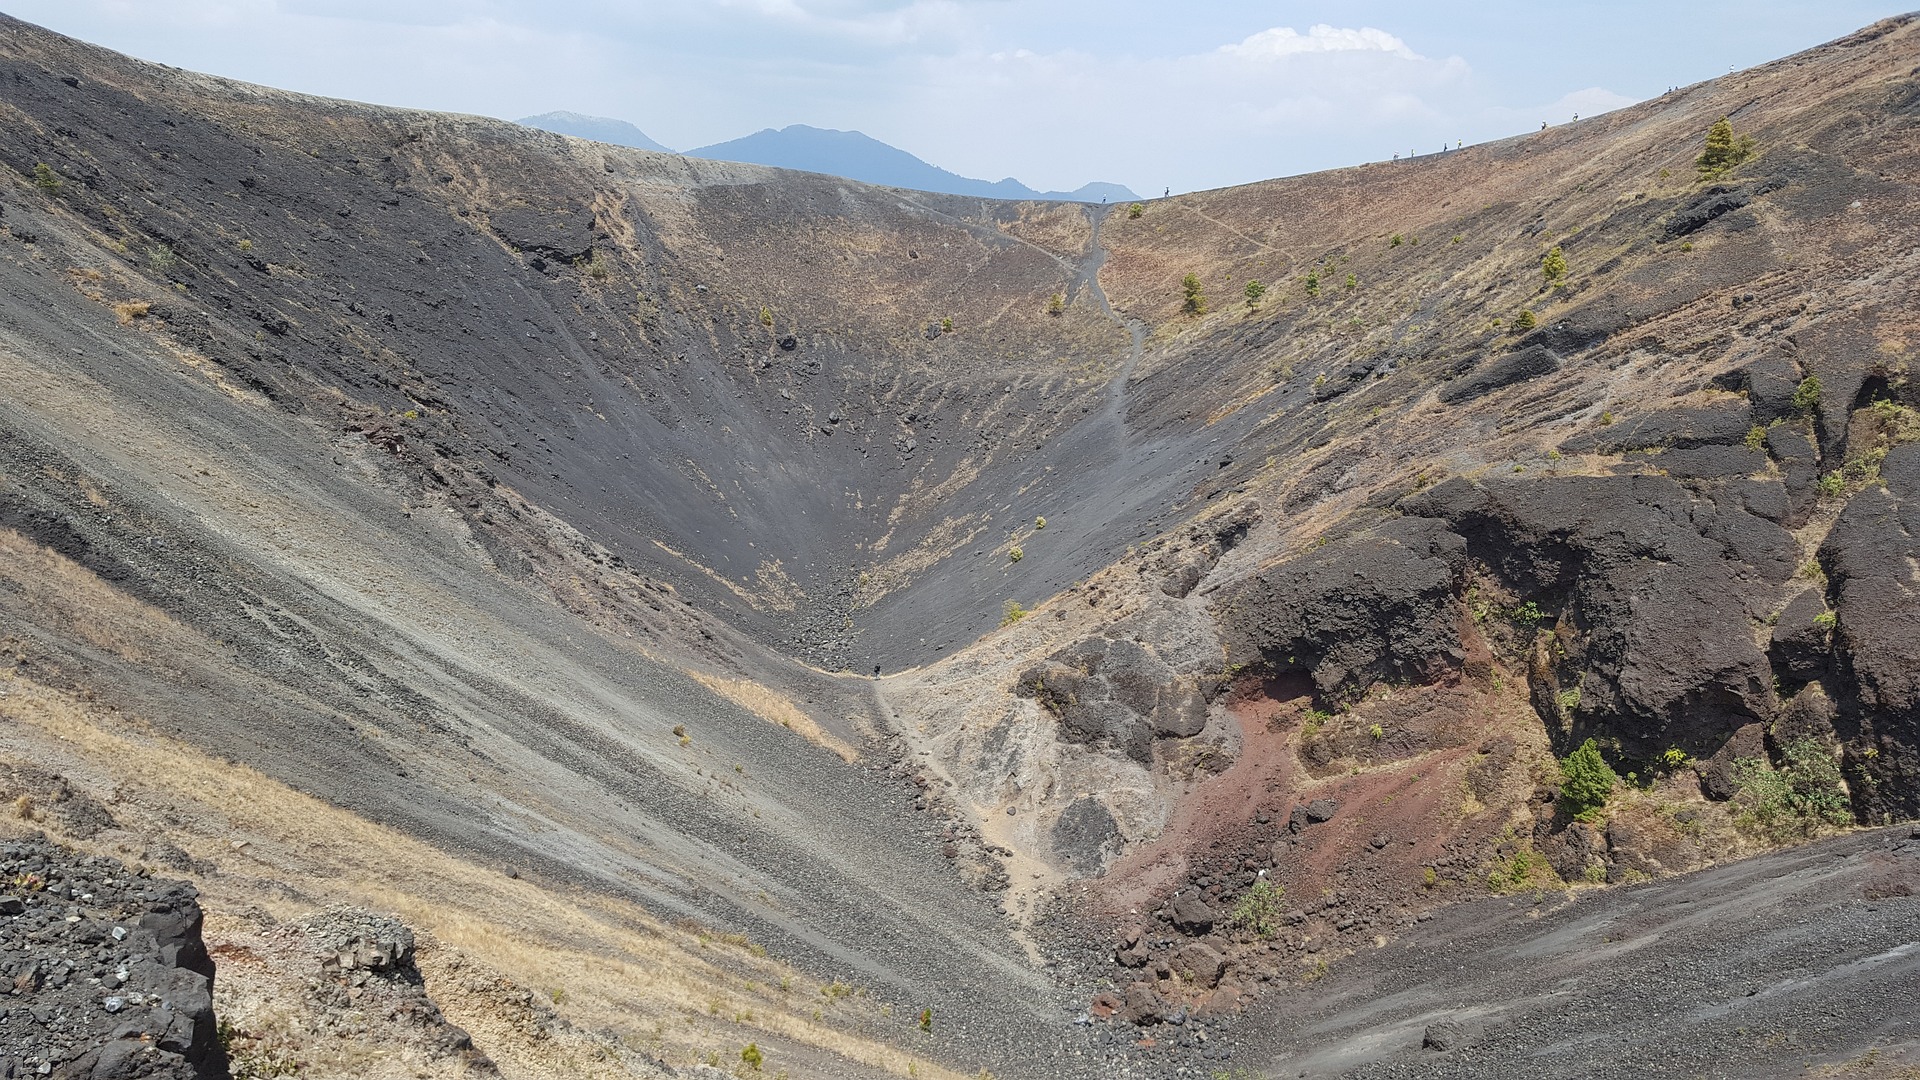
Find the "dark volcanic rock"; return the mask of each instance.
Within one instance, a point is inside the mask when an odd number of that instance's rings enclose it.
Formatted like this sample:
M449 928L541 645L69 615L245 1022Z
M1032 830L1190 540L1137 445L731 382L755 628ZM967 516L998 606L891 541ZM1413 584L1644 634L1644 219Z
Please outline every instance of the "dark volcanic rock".
M1868 487L1852 499L1821 546L1820 561L1826 568L1837 617L1835 651L1858 706L1862 736L1873 740L1877 753L1859 764L1874 783L1855 785L1856 802L1869 812L1890 812L1910 817L1920 813L1920 588L1916 588L1912 567L1920 562L1920 443L1893 447L1881 465L1884 487Z
M216 1035L212 994L214 967L201 938L201 912L192 886L146 879L116 860L73 852L41 837L0 845L0 879L15 883L20 892L0 908L0 960L13 993L0 1008L0 1076L50 1076L59 1080L119 1080L133 1077L202 1080L226 1076L227 1062Z
M1615 453L1659 447L1683 448L1742 442L1751 426L1753 418L1750 406L1744 399L1727 397L1721 400L1702 405L1673 407L1626 416L1614 423L1568 440L1562 444L1562 449L1577 453Z
M1512 591L1548 612L1565 609L1578 631L1564 640L1558 668L1584 688L1578 721L1619 737L1631 753L1651 755L1675 745L1711 754L1733 731L1770 715L1772 671L1752 638L1750 608L1761 601L1760 582L1734 556L1736 530L1672 479L1649 476L1497 478L1478 484L1456 479L1402 503L1409 512L1440 518L1466 540L1469 554L1489 567ZM1742 513L1751 522L1777 527Z
M1452 405L1467 402L1508 386L1555 372L1560 369L1560 359L1553 351L1541 345L1532 345L1501 357L1441 387L1437 395L1442 403Z
M530 255L570 262L587 257L592 253L595 223L591 211L569 207L543 208L517 204L493 211L491 221L494 231L511 246Z
M1831 617L1828 613L1824 597L1819 590L1810 588L1796 595L1781 612L1772 633L1768 657L1784 681L1799 683L1820 677L1826 672L1829 662Z
M1171 905L1171 920L1176 928L1184 933L1194 935L1205 934L1211 930L1217 917L1215 911L1205 902L1195 895L1187 894L1176 898Z
M1231 661L1260 664L1273 673L1308 673L1323 696L1358 691L1381 679L1429 680L1459 666L1465 658L1454 600L1455 581L1465 565L1463 541L1434 522L1405 518L1388 521L1375 529L1334 541L1266 570L1214 601Z

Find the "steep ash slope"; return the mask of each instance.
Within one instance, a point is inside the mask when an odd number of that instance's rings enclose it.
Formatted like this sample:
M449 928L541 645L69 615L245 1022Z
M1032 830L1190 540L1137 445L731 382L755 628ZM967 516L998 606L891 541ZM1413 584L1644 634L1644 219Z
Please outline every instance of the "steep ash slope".
M243 765L474 867L568 893L741 932L819 976L872 988L879 1036L971 1073L1176 1072L1222 1050L1199 1033L1291 979L1314 979L1457 897L1661 876L1837 827L1920 812L1914 514L1920 398L1911 382L1920 28L1894 19L1820 49L1579 124L1451 154L1109 209L944 198L584 143L488 121L321 101L140 64L12 21L0 22L1 199L0 594L11 677L43 697L125 709L131 730ZM844 1046L784 1005L778 1022L741 1009L731 1022L830 1075L905 1067ZM1591 736L1628 783L1598 817L1561 805L1555 759ZM1758 154L1728 174L1696 183L1691 160L1719 116L1756 138ZM1758 777L1798 786L1799 817L1756 804ZM1106 1024L1198 1020L1152 1045ZM1213 298L1210 313L1181 309L1186 272Z

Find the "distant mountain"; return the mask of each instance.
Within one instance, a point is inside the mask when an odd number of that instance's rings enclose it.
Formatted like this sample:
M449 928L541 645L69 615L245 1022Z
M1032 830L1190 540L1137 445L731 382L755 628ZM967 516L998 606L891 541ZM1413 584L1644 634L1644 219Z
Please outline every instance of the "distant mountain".
M616 119L588 116L572 112L556 111L517 120L520 125L611 144L664 153L675 153L671 149L654 141L632 124Z
M860 133L792 125L780 130L766 129L749 136L687 151L686 156L749 163L828 174L880 185L998 199L1075 201L1133 200L1138 197L1123 185L1092 182L1072 192L1039 192L1011 178L992 182L964 177L928 163L904 151Z

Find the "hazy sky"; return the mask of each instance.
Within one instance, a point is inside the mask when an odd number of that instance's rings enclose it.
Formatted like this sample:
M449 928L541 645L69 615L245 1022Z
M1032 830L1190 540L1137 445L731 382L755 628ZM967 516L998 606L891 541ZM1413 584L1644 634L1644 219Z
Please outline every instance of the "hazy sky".
M1499 137L1628 103L1819 44L1898 11L1913 0L1612 0L1608 2L1184 2L1096 0L0 0L6 13L147 59L300 91L391 104L513 118L558 109L626 119L666 145L685 149L792 123L860 130L959 173L993 180L1011 175L1039 189L1070 189L1092 179L1124 182L1142 193L1220 186Z

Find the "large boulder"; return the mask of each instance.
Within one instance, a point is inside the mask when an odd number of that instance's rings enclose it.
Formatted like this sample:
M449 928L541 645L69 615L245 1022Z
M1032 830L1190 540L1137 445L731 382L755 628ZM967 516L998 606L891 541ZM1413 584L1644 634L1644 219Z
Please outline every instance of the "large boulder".
M1257 665L1274 674L1305 673L1323 696L1336 697L1358 693L1376 681L1394 679L1423 682L1458 668L1465 658L1455 591L1466 565L1464 541L1436 522L1400 517L1312 549L1261 572L1215 599L1214 607L1232 662Z

